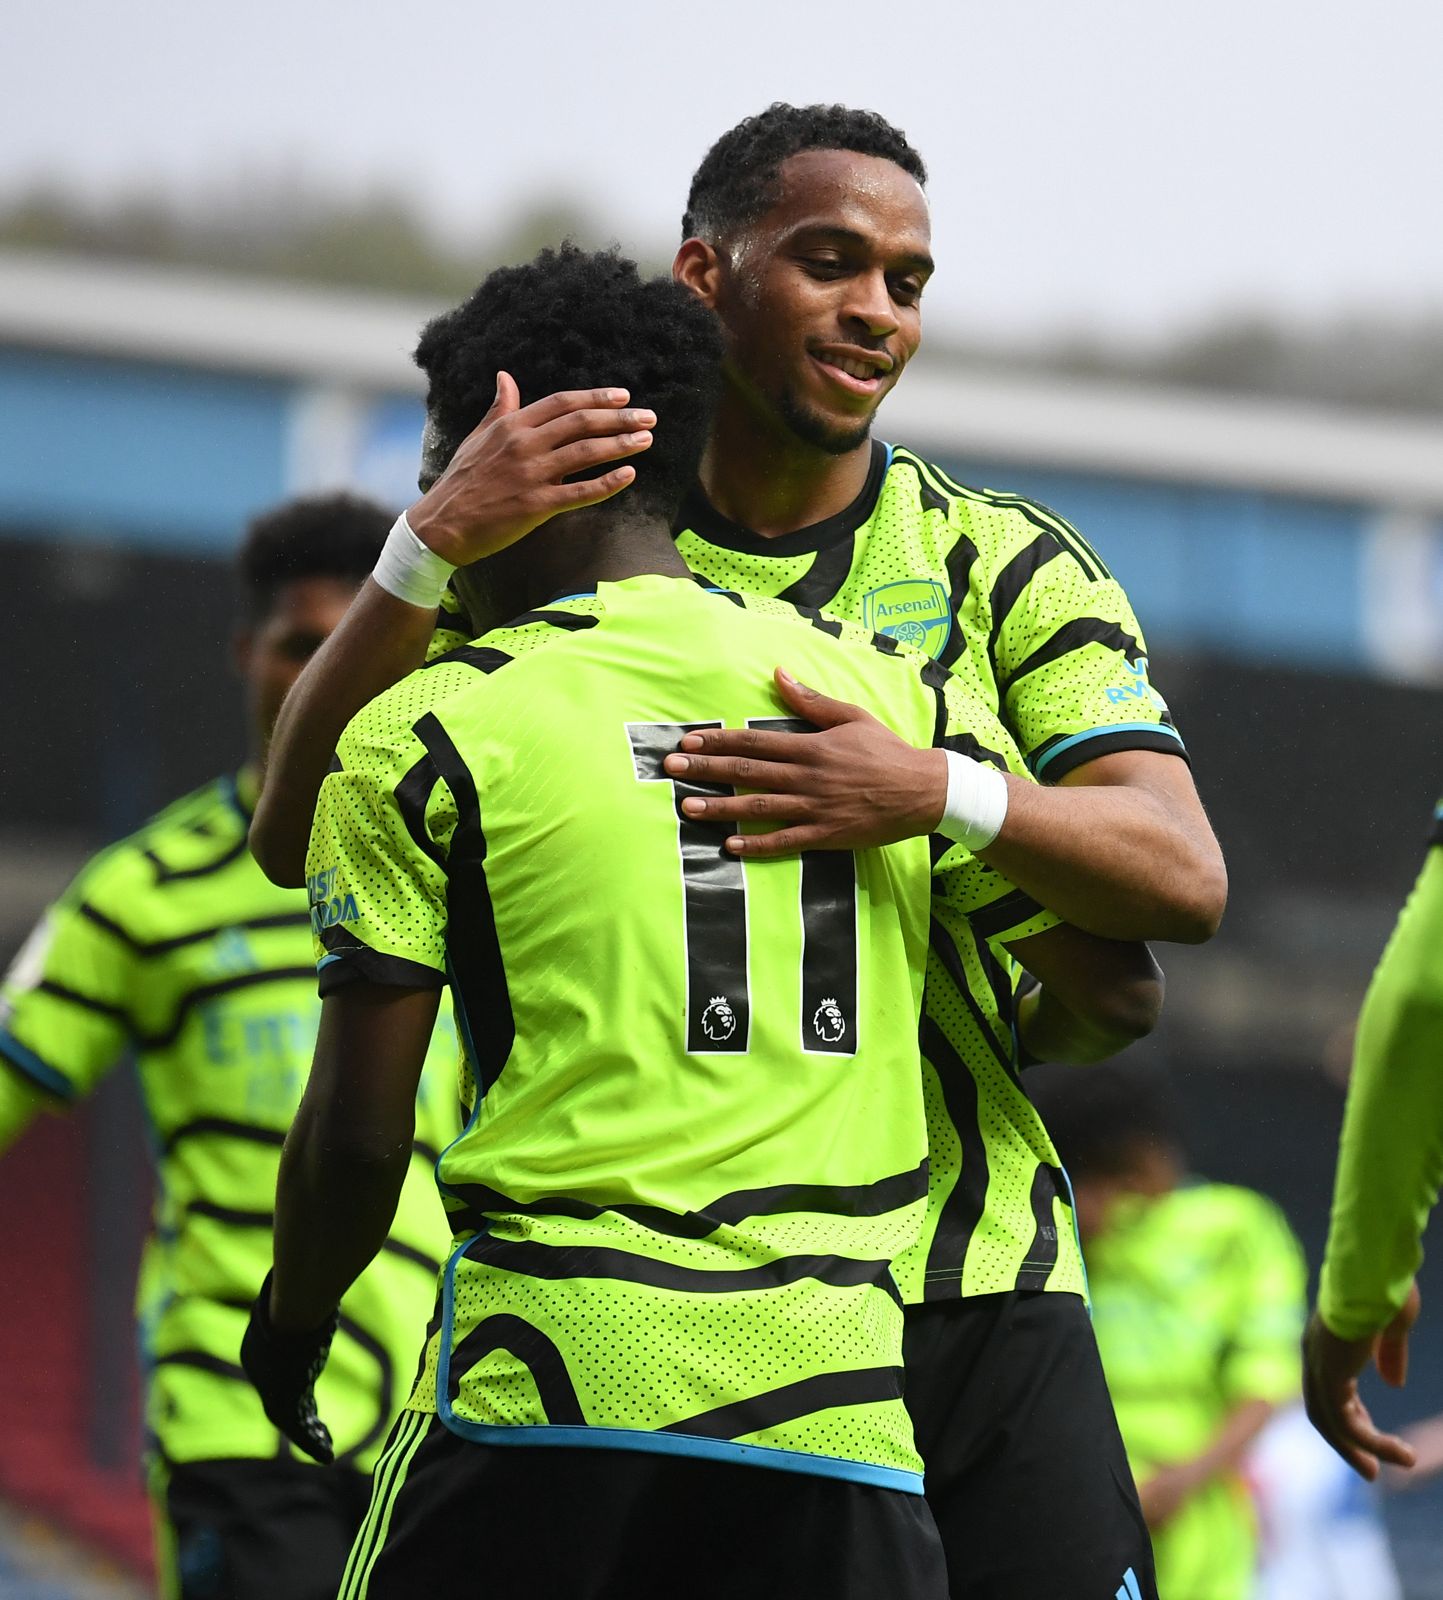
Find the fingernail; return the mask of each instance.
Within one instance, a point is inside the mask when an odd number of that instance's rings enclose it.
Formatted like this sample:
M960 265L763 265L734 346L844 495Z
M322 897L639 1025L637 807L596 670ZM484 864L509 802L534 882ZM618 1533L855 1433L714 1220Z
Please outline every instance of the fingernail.
M651 436L649 431L638 431L623 436L623 443L631 445L640 445L650 442Z
M689 761L683 756L675 754L670 754L664 758L664 769L670 773L683 774L689 769Z
M698 750L702 748L702 741L699 735L695 734L688 734L683 736L680 745L682 749L694 751Z
M629 399L629 391L622 389L614 389L607 391L607 399L614 403L624 404Z
M701 815L705 812L706 804L704 800L694 797L688 797L682 801L682 811L689 815Z

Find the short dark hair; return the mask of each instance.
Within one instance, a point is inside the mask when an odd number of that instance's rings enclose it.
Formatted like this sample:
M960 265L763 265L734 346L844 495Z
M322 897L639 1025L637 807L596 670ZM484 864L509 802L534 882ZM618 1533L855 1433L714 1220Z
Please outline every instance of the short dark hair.
M757 221L779 199L779 168L785 160L804 151L836 149L890 160L924 186L928 175L921 157L898 129L875 112L838 105L818 104L800 107L778 101L759 114L746 118L721 136L707 152L693 178L682 223L683 238L702 237L714 243Z
M523 406L561 390L616 386L629 390L632 404L654 410L658 420L651 449L631 459L637 475L625 493L630 502L671 520L697 471L720 386L722 336L714 314L669 278L642 279L636 263L613 250L589 253L569 242L542 251L531 263L495 269L467 300L425 326L414 357L429 379L427 407L439 448L448 458L492 406L498 370L508 371L517 382Z
M1124 1175L1132 1166L1148 1146L1181 1150L1178 1123L1167 1081L1159 1068L1129 1063L1107 1063L1086 1067L1031 1068L1025 1078L1028 1091L1066 1167L1077 1178Z
M270 610L280 589L289 582L316 577L361 583L374 567L395 515L375 502L349 493L339 492L293 499L250 521L236 558L243 613L249 622L259 620Z

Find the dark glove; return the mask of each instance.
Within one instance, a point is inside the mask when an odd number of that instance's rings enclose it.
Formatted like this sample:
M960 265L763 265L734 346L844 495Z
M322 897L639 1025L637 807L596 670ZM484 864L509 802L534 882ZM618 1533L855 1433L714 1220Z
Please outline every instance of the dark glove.
M321 1464L330 1464L334 1458L331 1435L315 1409L314 1386L324 1368L339 1319L335 1312L316 1330L298 1333L283 1333L274 1328L268 1315L272 1276L269 1272L253 1306L240 1351L242 1367L260 1396L266 1417L296 1446Z

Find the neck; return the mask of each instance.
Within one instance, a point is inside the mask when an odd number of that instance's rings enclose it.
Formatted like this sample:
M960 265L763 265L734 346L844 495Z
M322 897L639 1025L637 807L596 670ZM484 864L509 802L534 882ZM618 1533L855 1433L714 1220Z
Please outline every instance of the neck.
M565 594L591 592L599 584L643 575L692 576L678 552L666 520L649 514L620 515L608 504L565 514L544 525L485 563L487 583L496 606L506 615L516 615Z
M800 439L783 422L744 393L728 377L700 470L701 485L712 505L726 518L764 537L776 537L809 526L844 511L863 490L871 463L870 438L843 455L832 454Z

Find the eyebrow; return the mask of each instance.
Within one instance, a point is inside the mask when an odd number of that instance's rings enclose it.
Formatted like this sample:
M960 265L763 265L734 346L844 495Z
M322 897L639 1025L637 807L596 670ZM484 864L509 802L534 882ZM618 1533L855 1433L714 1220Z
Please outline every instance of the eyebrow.
M865 249L875 248L875 242L872 238L856 230L837 225L817 223L800 225L793 234L793 241L805 237L823 238ZM908 263L930 274L935 271L935 262L931 256L923 251L906 252L902 259Z

